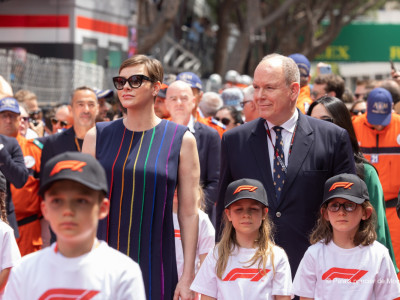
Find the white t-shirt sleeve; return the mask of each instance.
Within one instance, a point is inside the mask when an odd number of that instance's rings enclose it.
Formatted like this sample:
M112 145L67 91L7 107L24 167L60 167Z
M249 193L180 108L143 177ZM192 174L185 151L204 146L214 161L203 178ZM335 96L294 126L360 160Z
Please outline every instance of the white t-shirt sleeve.
M12 229L7 227L1 230L3 233L2 241L1 246L1 270L15 266L17 262L21 259L21 255L17 244L15 239L14 234ZM1 225L7 226L9 225L5 224L5 223Z
M3 298L4 299L12 299L17 300L22 299L21 292L21 287L23 287L22 281L23 282L24 281L22 278L23 274L19 272L14 272L17 270L13 268L10 273L4 293Z
M206 258L200 268L190 288L192 290L199 293L206 295L210 297L217 298L218 292L218 288L217 281L220 280L217 276L215 270L216 264L216 260L214 256L214 249L208 253Z
M283 249L279 248L280 247L275 247L274 251L275 257L274 261L275 273L273 280L272 291L272 295L291 295L292 288L292 284L291 271L288 259L286 254Z
M299 296L303 297L314 298L315 290L317 280L316 269L315 271L316 265L315 259L312 255L309 248L304 255L297 270L293 283L293 294Z
M387 249L385 247L378 274L376 275L376 279L374 283L374 290L376 299L394 299L400 297L400 284L398 279L392 262Z
M215 230L207 214L201 211L199 211L199 229L198 250L198 254L200 255L209 253L214 247L215 245Z
M117 294L117 299L146 300L146 296L142 276L141 270L138 264L132 261L127 261L126 268L121 275L118 289Z

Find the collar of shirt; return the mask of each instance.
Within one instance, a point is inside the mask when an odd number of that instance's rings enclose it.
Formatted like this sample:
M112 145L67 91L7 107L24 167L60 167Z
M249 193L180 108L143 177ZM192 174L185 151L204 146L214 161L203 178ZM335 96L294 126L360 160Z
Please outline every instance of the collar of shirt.
M299 117L297 108L291 118L287 121L281 125L280 125L284 130L283 132L289 133L292 135L295 129L298 118ZM266 122L271 130L271 133L275 134L274 130L272 128L276 125L268 121Z
M192 133L195 133L194 124L195 124L195 120L193 116L191 114L190 119L187 125L187 126Z

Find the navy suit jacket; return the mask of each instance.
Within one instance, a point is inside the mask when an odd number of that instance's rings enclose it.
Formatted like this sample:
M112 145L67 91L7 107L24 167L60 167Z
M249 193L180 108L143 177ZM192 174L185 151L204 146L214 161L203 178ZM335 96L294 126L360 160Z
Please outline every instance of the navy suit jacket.
M203 187L206 207L206 213L211 216L212 209L216 202L217 201L220 163L220 153L221 141L218 132L214 129L206 125L199 122L195 122L194 127L195 130L194 135L196 140L200 164L200 181Z
M22 151L16 139L15 138L2 135L0 135L0 170L4 175L7 181L7 190L6 203L7 217L10 225L14 230L15 237L19 237L18 227L15 214L14 207L11 197L10 187L9 184L11 183L17 188L22 188L25 184L28 179L29 174L28 170L25 165L24 158Z
M323 196L324 184L327 179L337 174L344 173L355 173L355 167L352 149L347 131L331 123L306 116L299 112L298 125L295 134L292 151L288 163L287 177L281 195L279 203L276 198L268 151L267 133L264 125L265 120L260 118L225 132L222 139L221 158L221 171L217 209L217 229L220 229L221 216L224 210L224 198L227 185L231 182L241 178L250 178L260 180L266 189L269 203L269 216L275 227L275 242L285 250L288 256L293 276L309 244L309 235L316 222Z

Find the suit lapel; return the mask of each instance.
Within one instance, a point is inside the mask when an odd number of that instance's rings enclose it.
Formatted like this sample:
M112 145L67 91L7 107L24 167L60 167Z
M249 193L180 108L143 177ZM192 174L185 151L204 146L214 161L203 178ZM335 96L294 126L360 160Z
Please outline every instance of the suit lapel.
M273 204L273 207L277 207L277 203L271 170L268 149L268 139L264 125L265 120L259 117L257 124L253 129L251 135L249 139L249 146L254 156L259 167L262 178L262 182L266 184L266 188L268 196L269 202L273 202L269 205Z
M299 116L298 125L296 130L291 154L289 158L287 178L285 183L283 189L281 196L281 203L285 201L285 197L291 186L294 182L300 170L300 169L308 154L314 141L313 130L309 124L306 116L299 112Z

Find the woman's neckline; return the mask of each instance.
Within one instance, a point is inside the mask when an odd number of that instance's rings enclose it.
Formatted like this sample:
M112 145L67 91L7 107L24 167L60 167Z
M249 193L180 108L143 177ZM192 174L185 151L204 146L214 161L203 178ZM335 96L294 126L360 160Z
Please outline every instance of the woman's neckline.
M122 118L121 121L122 126L128 131L130 132L134 132L138 133L139 131L139 133L148 131L153 129L160 125L160 124L166 120L162 119L157 119L158 123L151 127L143 130L132 130L127 127L125 123L126 118Z

